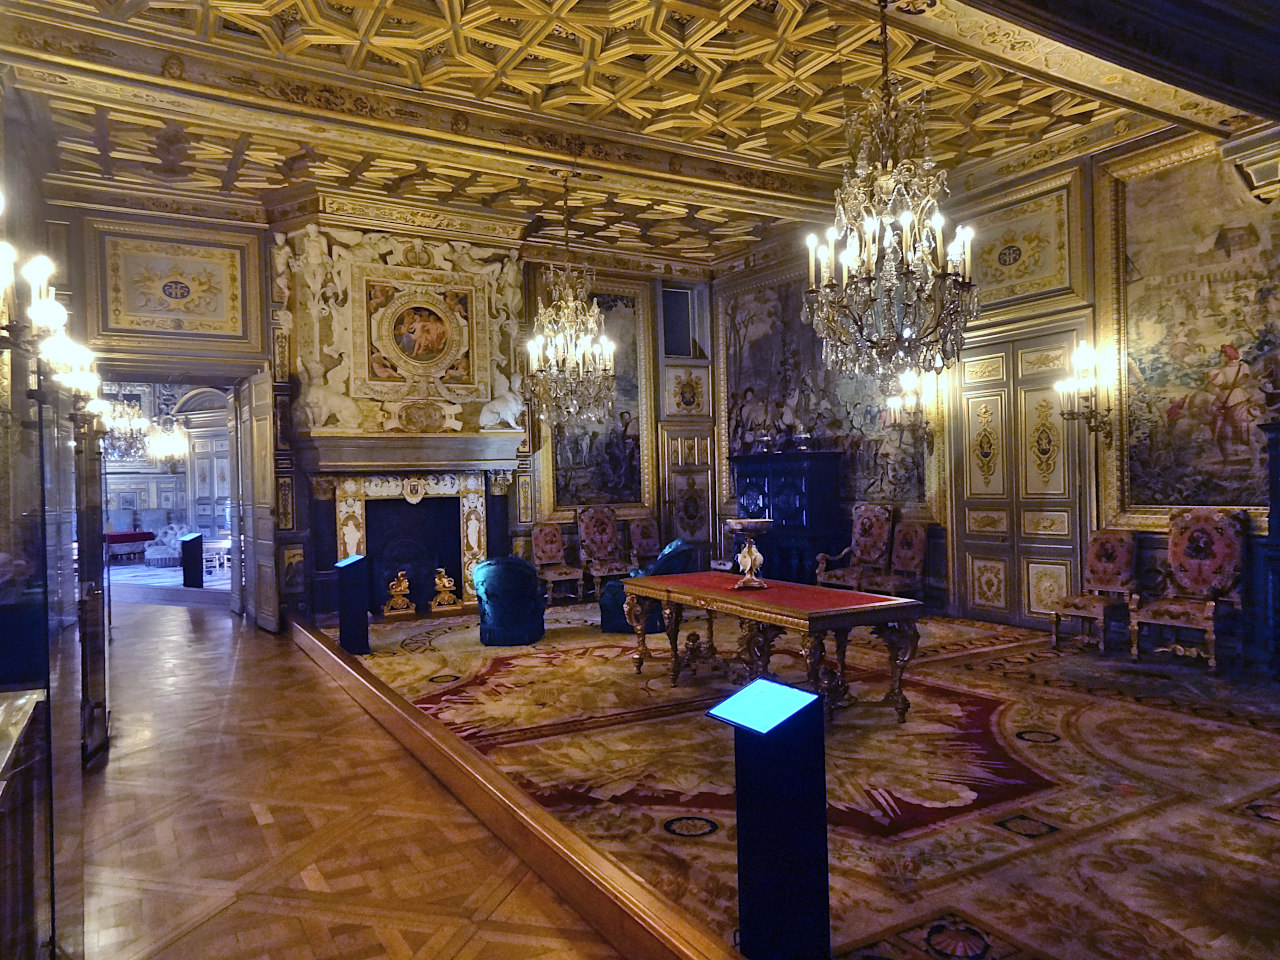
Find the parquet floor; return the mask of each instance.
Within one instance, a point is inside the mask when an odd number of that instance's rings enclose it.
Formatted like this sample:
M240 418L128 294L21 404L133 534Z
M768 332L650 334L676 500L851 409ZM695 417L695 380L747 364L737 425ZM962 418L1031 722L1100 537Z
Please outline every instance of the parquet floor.
M87 940L90 960L375 960L379 958L438 960L603 960L620 956L292 643L245 626L222 608L116 604L112 649L113 736L109 762L86 783Z

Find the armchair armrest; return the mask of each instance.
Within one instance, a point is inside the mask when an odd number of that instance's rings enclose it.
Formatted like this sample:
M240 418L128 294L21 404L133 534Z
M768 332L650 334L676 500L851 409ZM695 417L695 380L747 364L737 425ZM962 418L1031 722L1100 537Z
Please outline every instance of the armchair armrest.
M828 563L839 561L851 555L853 547L849 546L834 556L823 553L816 554L817 566L816 573L820 574L827 572Z

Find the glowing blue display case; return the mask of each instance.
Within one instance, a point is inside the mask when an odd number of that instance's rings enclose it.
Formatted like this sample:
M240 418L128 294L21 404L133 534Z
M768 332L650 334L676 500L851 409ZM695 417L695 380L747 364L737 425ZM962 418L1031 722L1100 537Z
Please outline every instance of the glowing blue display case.
M708 716L734 726L738 859L740 952L749 960L827 960L830 956L830 922L823 715L819 696L765 679L758 679L708 711Z
M338 574L339 643L345 652L358 655L370 653L369 636L369 608L371 592L366 558L360 554L354 554L334 564Z

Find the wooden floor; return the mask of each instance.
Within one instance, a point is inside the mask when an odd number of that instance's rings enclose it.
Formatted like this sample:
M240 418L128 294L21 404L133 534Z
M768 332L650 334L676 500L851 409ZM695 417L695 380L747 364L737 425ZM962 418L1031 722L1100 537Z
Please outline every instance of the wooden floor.
M202 960L332 960L388 958L465 958L469 960L570 960L619 956L291 642L247 628L218 608L116 604L111 659L113 737L109 763L86 784L87 941L90 960Z

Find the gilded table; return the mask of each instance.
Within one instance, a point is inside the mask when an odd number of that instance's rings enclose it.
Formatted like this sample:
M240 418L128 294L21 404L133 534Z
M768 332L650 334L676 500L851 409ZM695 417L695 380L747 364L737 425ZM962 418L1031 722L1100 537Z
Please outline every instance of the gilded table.
M637 649L633 659L638 674L646 660L653 658L644 631L645 619L653 605L662 605L672 657L671 678L674 686L683 671L715 657L714 624L717 613L739 618L738 660L745 668L748 680L767 675L773 643L787 628L801 634L810 681L830 710L846 694L845 661L850 629L867 625L887 645L891 686L880 703L894 708L903 723L910 705L902 690L903 675L918 646L919 637L915 622L923 614L923 604L917 600L771 580L764 590L735 590L736 574L713 571L626 579L624 611L637 636ZM685 606L708 611L707 638L690 634L682 651L678 640ZM835 644L837 668L823 667L827 638Z

